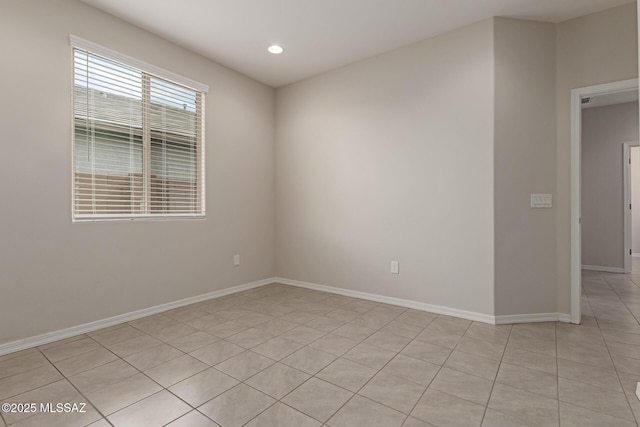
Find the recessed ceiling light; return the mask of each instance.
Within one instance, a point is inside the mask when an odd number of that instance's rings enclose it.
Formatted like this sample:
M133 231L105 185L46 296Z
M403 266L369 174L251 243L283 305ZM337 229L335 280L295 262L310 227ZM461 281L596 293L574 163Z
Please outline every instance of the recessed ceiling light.
M268 51L273 54L280 54L285 50L280 46L275 44L268 47Z

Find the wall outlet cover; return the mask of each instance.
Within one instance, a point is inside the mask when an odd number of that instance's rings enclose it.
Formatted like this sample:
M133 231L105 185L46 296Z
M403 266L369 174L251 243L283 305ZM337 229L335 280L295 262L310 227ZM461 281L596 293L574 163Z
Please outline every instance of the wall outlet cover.
M552 208L552 194L531 194L531 208Z

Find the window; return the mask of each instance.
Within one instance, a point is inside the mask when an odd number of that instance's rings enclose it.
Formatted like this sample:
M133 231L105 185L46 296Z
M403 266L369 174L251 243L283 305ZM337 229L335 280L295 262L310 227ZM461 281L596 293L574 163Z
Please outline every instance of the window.
M73 218L80 221L85 220L151 218L204 218L204 94L208 88L200 84L117 53L72 36L74 70L73 177Z

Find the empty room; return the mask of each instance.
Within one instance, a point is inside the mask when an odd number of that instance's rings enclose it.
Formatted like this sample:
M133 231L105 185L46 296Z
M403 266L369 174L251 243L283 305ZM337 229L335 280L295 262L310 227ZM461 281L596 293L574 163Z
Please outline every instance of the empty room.
M0 106L0 351L0 427L165 427L499 427L640 426L640 268L638 189L638 20L635 0L0 0L1 101Z

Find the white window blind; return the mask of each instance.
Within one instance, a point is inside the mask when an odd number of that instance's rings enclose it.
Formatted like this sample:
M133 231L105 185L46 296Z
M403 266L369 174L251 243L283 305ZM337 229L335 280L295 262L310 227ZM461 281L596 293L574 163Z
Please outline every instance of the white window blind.
M179 217L203 217L205 212L204 195L204 92L176 82L180 78L170 73L171 80L157 74L165 74L160 70L135 60L122 61L123 55L97 52L89 42L76 42L72 37L74 65L73 215L75 220L82 220ZM157 73L151 74L145 68L151 68Z

